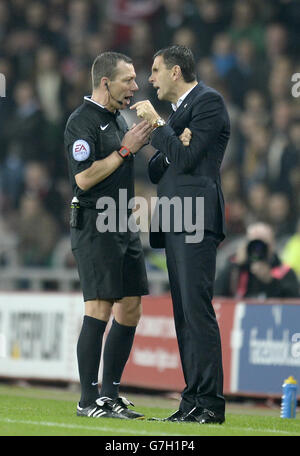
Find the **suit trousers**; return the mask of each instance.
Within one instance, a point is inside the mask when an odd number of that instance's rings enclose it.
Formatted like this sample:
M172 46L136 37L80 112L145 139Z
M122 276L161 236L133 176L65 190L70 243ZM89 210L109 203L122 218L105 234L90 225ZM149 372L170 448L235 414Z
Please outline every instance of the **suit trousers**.
M225 401L223 395L223 375L221 345L219 329L212 303L215 274L217 249L220 239L214 233L205 231L203 240L198 243L186 243L186 233L165 233L165 246L175 325L183 373L186 385L183 391L180 406L181 411L188 412L196 406L209 409L221 415L225 414Z

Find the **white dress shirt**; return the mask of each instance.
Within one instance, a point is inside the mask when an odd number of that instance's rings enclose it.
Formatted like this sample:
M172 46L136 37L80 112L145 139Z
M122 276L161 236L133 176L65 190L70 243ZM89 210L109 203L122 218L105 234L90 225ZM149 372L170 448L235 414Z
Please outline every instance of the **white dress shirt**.
M194 88L196 85L194 86L183 94L178 100L176 104L173 104L172 102L172 107L174 111L176 111L187 96Z
M178 100L176 104L173 104L172 102L172 107L174 111L176 111L187 96L194 88L196 85L194 86L183 94ZM167 156L165 158L167 164L170 164L170 162Z

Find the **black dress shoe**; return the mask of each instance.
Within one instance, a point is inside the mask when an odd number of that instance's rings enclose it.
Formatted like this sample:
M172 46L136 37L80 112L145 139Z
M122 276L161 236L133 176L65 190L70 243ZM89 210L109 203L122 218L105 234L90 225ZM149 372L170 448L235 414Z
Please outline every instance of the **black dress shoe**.
M186 417L184 421L188 421L189 416L191 418L190 421L195 421L201 424L221 424L225 421L225 417L223 415L219 415L214 412L210 410L197 407L196 408L192 410L188 416Z
M166 421L177 422L181 422L185 421L185 417L189 414L180 410L175 411L173 414L166 418L151 418L148 420L153 421Z
M196 420L194 416L191 413L187 413L182 416L182 417L178 419L178 422L182 423L191 422L196 422Z

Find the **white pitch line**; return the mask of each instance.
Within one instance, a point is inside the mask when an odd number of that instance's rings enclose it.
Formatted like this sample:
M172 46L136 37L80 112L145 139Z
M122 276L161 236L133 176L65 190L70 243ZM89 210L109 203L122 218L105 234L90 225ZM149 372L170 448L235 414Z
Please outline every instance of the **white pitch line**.
M98 427L87 426L72 424L51 422L39 421L22 420L8 419L1 419L0 417L0 421L13 424L17 424L34 425L52 427L58 427L72 429L78 429L96 431L115 432L117 428L112 428L100 426L100 422ZM122 432L123 433L137 435L135 434L144 435L151 435L151 433L146 431L133 430L122 428L118 428L118 432ZM185 436L185 434L176 433L176 434L158 432L154 435L167 436Z
M300 436L300 429L299 432L289 431L280 430L265 428L264 429L249 427L236 427L230 426L230 430L238 431L251 432L265 432L281 434L291 435L295 435ZM210 424L209 427L220 428L220 426L219 424L215 425L216 424Z
M96 427L90 426L86 426L74 424L51 422L41 421L19 420L4 418L5 419L0 418L0 422L4 422L14 424L18 424L33 425L51 427L58 427L70 429L78 429L96 431L114 432L117 430L114 428L100 426ZM266 428L263 429L247 427L248 428L238 427L234 427L230 426L230 431L253 432L260 432L264 433L267 432L279 434L290 435L295 435L300 436L300 432L287 431L270 429ZM118 432L121 432L126 434L141 435L147 435L151 436L153 434L146 431L132 430L123 428L118 428ZM170 433L155 432L155 436L183 436L188 437L188 435L178 433L174 434ZM220 429L220 425L213 425L213 424L206 427L213 428ZM224 425L224 430L226 430L226 425ZM181 426L186 424L178 424ZM194 434L190 436L198 436ZM199 431L199 437L201 434Z

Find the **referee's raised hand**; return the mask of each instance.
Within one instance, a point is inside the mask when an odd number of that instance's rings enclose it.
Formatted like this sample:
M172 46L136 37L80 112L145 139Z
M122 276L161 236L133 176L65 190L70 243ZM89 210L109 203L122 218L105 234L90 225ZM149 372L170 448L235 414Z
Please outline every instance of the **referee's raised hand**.
M122 141L122 146L126 146L132 153L136 153L142 146L148 142L150 133L153 129L152 125L147 121L143 121L136 125L134 124L132 128L126 133Z

